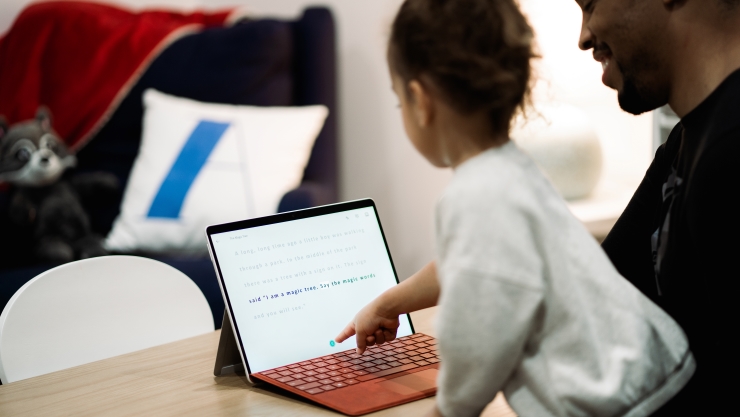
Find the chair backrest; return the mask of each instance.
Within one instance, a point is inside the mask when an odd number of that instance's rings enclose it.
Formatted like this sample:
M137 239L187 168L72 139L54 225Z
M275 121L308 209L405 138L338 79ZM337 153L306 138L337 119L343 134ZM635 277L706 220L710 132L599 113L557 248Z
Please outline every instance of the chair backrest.
M0 378L3 384L203 334L214 330L212 314L206 299L193 281L178 270L158 261L134 256L105 256L65 264L38 275L18 290L8 303L0 316Z

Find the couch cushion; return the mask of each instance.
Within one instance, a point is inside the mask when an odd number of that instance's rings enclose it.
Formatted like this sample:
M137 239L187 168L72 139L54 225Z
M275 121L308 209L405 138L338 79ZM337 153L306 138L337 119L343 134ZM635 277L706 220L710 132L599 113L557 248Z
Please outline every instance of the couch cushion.
M326 106L310 106L264 107L208 103L167 95L152 89L144 93L145 113L141 146L129 179L119 216L106 240L106 246L110 251L126 253L137 252L200 255L207 256L207 247L203 230L209 225L274 214L283 195L299 185L315 139L322 127L327 114Z

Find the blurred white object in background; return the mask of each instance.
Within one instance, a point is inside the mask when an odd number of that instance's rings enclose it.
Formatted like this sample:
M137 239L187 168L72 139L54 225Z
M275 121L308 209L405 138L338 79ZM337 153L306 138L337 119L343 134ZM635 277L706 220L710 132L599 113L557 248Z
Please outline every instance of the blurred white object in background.
M574 106L560 103L537 104L536 111L529 114L527 119L517 119L511 134L517 145L530 155L565 199L574 200L586 197L593 191L599 181L602 170L602 152L599 138L586 113Z

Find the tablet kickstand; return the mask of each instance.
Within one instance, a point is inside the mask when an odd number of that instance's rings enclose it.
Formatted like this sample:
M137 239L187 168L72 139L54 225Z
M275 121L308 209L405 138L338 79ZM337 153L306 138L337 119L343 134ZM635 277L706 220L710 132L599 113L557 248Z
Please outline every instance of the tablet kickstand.
M214 376L225 376L231 374L244 374L245 372L235 338L229 315L227 310L225 310L215 365L214 372Z

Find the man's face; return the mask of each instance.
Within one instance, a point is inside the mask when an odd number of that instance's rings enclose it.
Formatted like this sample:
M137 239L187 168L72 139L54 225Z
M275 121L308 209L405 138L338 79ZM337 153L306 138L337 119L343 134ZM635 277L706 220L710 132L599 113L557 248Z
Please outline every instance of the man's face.
M666 28L668 12L663 5L663 0L576 0L583 12L583 20L579 46L583 50L593 49L594 59L602 63L603 71L602 82L608 87L617 90L620 107L626 112L637 114L652 110L667 103L670 83L669 43Z

